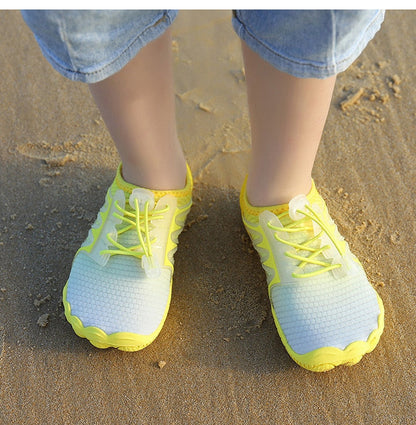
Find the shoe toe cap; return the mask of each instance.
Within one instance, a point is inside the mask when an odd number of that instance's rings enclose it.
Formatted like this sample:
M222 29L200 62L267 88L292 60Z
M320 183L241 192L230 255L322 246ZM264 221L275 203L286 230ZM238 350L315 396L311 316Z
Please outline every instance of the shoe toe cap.
M331 347L343 350L351 344L358 341L366 342L374 331L380 328L382 305L376 293L363 274L336 280L325 278L316 279L312 281L274 285L271 289L271 300L277 326L293 352L302 355L324 347Z
M156 279L148 279L140 268L136 259L125 257L117 257L117 261L109 261L105 267L99 266L85 254L81 253L75 259L67 285L66 300L70 307L72 316L77 317L85 328L92 326L100 329L108 335L120 332L126 332L139 335L149 335L156 331L165 317L170 302L171 282L171 271L163 269L161 275Z

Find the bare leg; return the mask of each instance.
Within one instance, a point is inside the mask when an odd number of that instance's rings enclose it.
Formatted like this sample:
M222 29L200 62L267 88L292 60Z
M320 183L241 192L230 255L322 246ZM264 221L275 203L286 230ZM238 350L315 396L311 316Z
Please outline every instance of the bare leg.
M171 48L171 33L168 29L162 36L145 46L121 71L102 81L89 86L93 96L119 152L123 165L123 177L129 182L146 188L163 190L174 189L181 189L185 186L186 174L185 158L177 136L175 113Z
M328 112L336 77L324 79L301 79L279 71L263 59L242 42L242 47L245 66L252 139L252 154L247 183L247 195L251 205L266 206L286 203L296 195L309 193L311 186L311 173Z

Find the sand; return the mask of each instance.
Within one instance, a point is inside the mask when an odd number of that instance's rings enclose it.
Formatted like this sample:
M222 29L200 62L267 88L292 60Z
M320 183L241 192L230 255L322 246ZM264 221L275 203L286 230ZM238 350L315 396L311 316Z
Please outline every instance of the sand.
M61 295L74 255L101 206L118 163L117 153L85 85L67 81L48 65L17 11L2 11L0 31L0 250L0 424L351 424L415 424L416 402L416 299L414 259L416 244L416 149L414 131L416 118L415 11L388 11L385 24L358 60L338 80L313 175L335 221L366 269L370 280L382 297L386 311L386 328L379 345L356 366L338 368L322 375L298 367L285 352L273 325L263 271L241 224L237 196L248 163L250 144L243 65L238 40L230 25L230 11L182 12L173 28L177 110L179 134L196 181L195 202L177 252L172 304L166 324L156 341L140 353L125 353L114 350L99 350L77 337L64 319Z

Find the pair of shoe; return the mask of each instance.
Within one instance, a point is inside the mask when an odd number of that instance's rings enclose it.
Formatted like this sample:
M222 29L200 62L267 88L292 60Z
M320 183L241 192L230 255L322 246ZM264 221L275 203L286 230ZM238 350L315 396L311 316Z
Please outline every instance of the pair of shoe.
M326 371L342 364L351 365L357 363L362 356L375 348L383 330L383 304L367 279L362 267L341 236L329 215L324 201L313 186L310 194L297 196L285 205L262 208L251 206L247 199L244 183L241 193L240 204L244 224L260 257L266 273L272 312L279 335L290 356L301 366L312 371ZM63 293L65 313L76 334L87 339L98 348L114 347L126 351L137 351L149 345L158 335L165 321L170 304L173 269L173 256L177 248L178 238L192 203L192 177L188 167L186 187L182 190L153 191L131 185L123 180L120 165L115 180L108 190L105 202L85 241L75 256L70 275Z

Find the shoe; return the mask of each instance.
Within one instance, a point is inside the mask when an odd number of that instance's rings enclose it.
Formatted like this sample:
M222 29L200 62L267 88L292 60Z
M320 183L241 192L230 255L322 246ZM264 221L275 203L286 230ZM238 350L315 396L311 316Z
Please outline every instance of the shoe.
M192 177L188 166L186 187L181 190L155 191L137 187L124 181L122 177L120 164L114 181L107 192L105 203L101 209L86 239L75 256L69 278L63 292L63 301L66 317L77 335L87 339L98 348L114 347L124 351L137 351L149 345L159 334L166 318L170 303L174 257L179 237L192 203Z
M244 225L260 257L267 276L269 298L276 327L286 349L295 362L306 369L317 372L326 371L340 365L353 365L360 361L363 355L372 351L378 343L384 327L384 314L383 303L367 279L363 268L357 259L350 251L348 245L339 233L336 226L330 217L324 201L317 191L314 183L309 194L296 196L288 204L269 207L252 207L247 198L245 181L240 196L240 203Z

